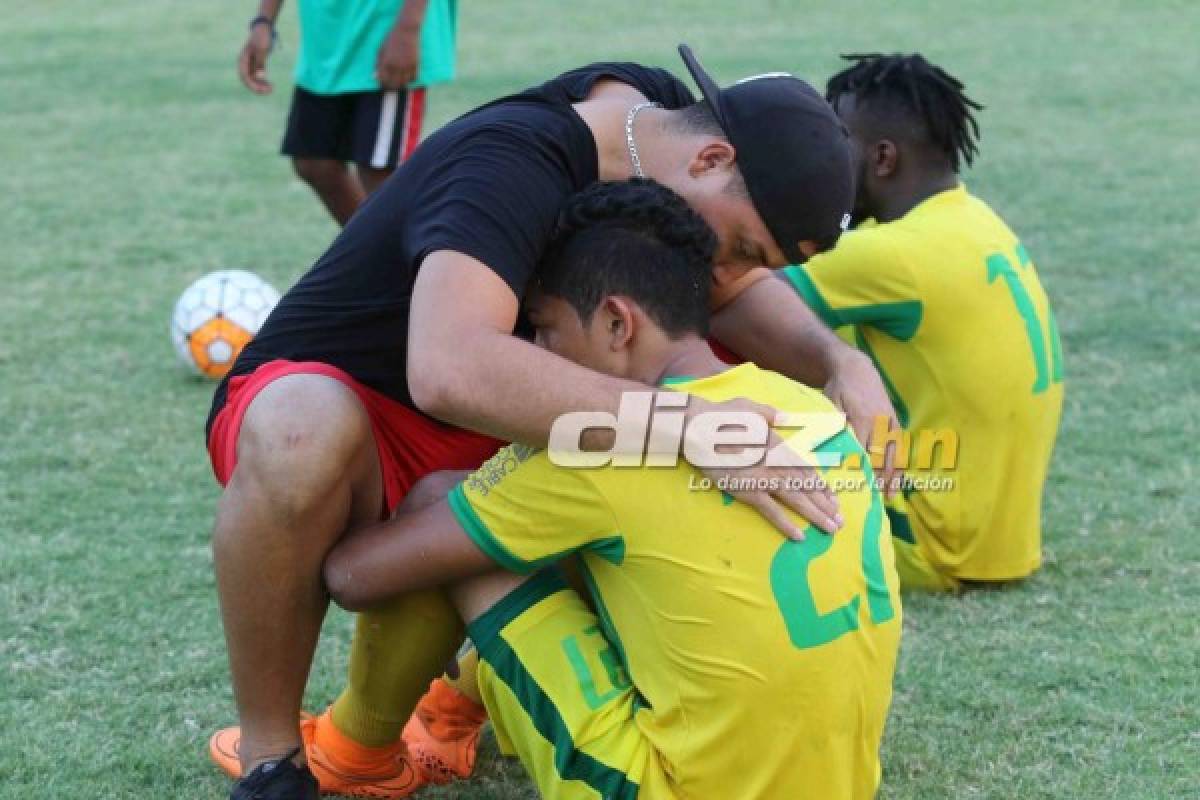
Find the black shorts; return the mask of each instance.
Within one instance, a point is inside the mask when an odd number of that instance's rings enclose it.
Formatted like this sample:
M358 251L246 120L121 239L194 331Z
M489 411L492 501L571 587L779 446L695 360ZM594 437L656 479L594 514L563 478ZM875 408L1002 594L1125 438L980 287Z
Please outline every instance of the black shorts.
M419 142L425 104L425 89L387 90L321 96L296 86L282 146L283 155L304 158L323 158L354 162L360 166L381 169L394 168L408 156Z

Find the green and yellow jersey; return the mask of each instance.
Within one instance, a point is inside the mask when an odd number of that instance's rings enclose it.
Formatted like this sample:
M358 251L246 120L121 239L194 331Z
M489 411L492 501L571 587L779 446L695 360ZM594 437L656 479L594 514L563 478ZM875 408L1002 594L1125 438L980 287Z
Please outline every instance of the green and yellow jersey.
M702 476L690 466L580 469L555 466L545 452L514 446L502 451L451 493L450 504L460 524L480 548L506 569L525 574L577 553L606 636L624 670L579 663L580 696L599 700L618 689L626 673L636 692L634 722L653 753L640 797L755 798L804 797L869 798L880 781L878 751L888 709L901 626L901 610L888 521L860 446L850 431L844 429L816 449L843 463L826 469L824 477L836 488L846 526L832 537L809 528L805 542L788 542L754 510L712 487L702 489ZM744 396L789 412L832 412L823 394L747 363L706 379L672 381L672 388L716 401ZM588 758L602 765L606 755L578 744Z
M1027 576L1041 564L1041 494L1059 423L1063 399L1062 354L1054 316L1028 252L1002 220L987 205L960 186L927 199L898 220L846 233L835 249L783 273L810 306L829 326L853 325L856 344L874 359L885 381L903 427L911 434L909 470L915 489L906 492L907 515L893 514L893 534L917 545L936 572L956 579L1003 580Z

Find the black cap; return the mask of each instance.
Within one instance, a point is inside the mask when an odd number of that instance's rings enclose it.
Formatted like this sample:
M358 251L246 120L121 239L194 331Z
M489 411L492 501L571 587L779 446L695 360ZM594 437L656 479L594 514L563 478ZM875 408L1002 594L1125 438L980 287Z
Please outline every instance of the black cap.
M771 73L747 78L725 89L718 88L685 43L678 50L723 131L736 151L736 160L755 207L782 251L793 263L805 260L798 247L799 241L814 240L822 251L831 248L848 225L855 192L851 148L847 131L825 99L807 83L787 73Z

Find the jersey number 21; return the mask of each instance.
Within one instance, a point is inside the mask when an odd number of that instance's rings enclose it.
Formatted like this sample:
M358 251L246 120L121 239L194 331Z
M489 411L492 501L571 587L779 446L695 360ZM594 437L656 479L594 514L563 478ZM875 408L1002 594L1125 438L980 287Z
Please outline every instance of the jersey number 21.
M789 541L781 545L772 561L770 572L771 587L793 645L800 649L821 646L859 628L859 611L863 595L857 594L842 606L823 613L819 612L808 578L808 571L812 562L829 550L834 538L809 525L802 542ZM861 543L861 565L866 584L866 595L871 624L881 624L895 618L895 611L887 583L880 542L884 516L880 494L873 490L870 508L865 517ZM867 482L873 481L873 475L860 448L847 431L843 431L814 452L840 452L844 456L857 453Z

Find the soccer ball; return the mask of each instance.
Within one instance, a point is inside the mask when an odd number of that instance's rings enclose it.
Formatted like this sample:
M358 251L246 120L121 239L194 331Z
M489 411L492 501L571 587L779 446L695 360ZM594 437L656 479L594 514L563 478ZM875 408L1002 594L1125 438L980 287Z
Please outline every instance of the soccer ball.
M200 278L184 291L175 305L170 327L175 348L181 360L196 373L214 379L219 379L227 373L243 348L257 332L279 299L279 293L257 275L243 270L223 270L210 273Z

